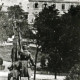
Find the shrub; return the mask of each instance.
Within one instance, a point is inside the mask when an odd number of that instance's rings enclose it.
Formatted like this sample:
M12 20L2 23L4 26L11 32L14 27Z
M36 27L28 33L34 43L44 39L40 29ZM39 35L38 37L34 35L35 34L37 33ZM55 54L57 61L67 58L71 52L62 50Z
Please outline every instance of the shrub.
M70 71L65 80L80 80L80 64L77 64L73 66Z

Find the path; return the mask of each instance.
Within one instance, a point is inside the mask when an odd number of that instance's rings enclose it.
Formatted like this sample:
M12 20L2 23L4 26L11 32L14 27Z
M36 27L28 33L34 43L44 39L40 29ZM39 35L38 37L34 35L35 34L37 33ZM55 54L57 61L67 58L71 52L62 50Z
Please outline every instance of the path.
M3 65L5 65L5 69L1 71L0 72L0 80L7 80L8 75L9 71L7 68L7 67L11 65L11 62L7 62L5 61L4 60ZM36 74L36 80L43 80L41 79L50 80L55 80L54 78L54 75L50 75L40 74ZM57 79L56 80L63 80L65 79L65 76L57 76ZM34 76L34 74L31 75L31 80L33 80Z

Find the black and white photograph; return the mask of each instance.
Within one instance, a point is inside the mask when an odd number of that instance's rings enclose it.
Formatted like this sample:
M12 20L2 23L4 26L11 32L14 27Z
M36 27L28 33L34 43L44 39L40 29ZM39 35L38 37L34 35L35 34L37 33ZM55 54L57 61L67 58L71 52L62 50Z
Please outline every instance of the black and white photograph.
M0 80L80 80L80 0L0 0Z

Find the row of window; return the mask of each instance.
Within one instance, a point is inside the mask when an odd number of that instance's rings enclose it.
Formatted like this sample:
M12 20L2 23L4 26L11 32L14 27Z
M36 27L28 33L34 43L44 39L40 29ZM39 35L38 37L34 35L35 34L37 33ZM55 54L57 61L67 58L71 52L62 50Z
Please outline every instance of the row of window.
M39 8L39 4L37 3L35 3L34 6L34 8ZM41 6L44 8L48 6L48 5L49 4L45 3ZM65 4L62 4L62 10L65 10ZM56 8L56 4L51 5L55 8ZM73 6L72 4L71 7Z
M39 6L39 4L37 3L35 3L34 8L38 8ZM48 6L47 3L45 3L41 6L43 7L47 7Z

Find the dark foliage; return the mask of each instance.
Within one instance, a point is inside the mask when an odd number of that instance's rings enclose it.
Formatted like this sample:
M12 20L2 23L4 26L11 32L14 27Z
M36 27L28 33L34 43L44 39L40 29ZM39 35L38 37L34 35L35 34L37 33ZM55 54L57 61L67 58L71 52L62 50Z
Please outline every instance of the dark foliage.
M21 29L20 30L20 31L23 38L29 38L32 34L32 33L28 26L27 19L27 13L26 13L21 9L19 5L15 5L8 8L8 14L9 26L6 27L7 31L9 36L12 36L14 34L13 31L13 27L15 27L15 23L14 23L16 20L16 27Z
M79 24L80 20L79 16L80 10L79 11L80 7L80 6L75 7L71 7L71 8L68 13L66 13L63 15L59 17L59 15L58 10L54 9L54 7L52 6L49 7L42 10L44 11L40 12L35 21L34 26L37 30L38 31L37 34L38 45L42 46L41 47L41 51L45 53L49 54L48 60L49 58L49 64L48 66L50 70L56 73L59 72L65 72L69 71L74 64L79 62L80 61L79 57L80 58L79 54L80 52L80 22ZM73 15L74 12L74 17Z
M19 5L15 5L8 8L8 14L9 18L13 18L12 17L16 19L22 18L21 17L23 13L23 10L21 9Z
M80 64L75 64L74 67L72 67L70 71L65 80L80 80Z

